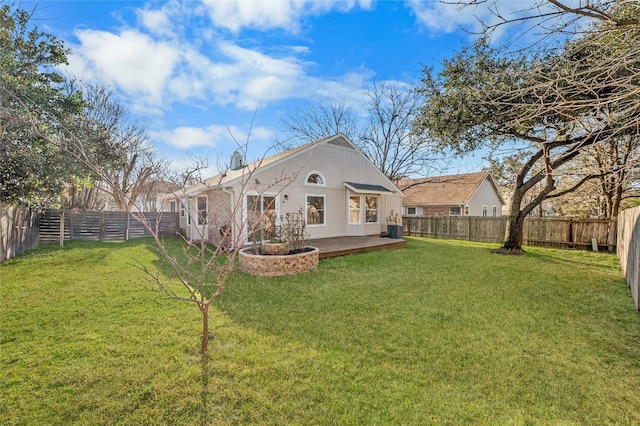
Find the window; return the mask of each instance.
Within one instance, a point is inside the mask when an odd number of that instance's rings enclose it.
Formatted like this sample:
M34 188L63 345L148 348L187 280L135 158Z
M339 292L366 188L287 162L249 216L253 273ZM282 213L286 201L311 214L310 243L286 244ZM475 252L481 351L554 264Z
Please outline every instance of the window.
M274 196L262 195L247 195L247 226L250 234L259 241L269 238L275 234L276 220L276 205Z
M170 204L170 212L176 212L176 201L171 201Z
M197 196L197 203L198 225L203 225L207 224L207 215L208 217L207 208L207 197L203 197L199 196L198 198Z
M360 219L360 204L361 200L360 196L349 196L349 224L360 224L361 220Z
M493 217L497 217L497 207L495 206L493 206L492 211Z
M325 195L307 195L306 200L306 209L307 225L325 225Z
M451 206L449 209L449 215L452 216L460 216L461 214L461 207L457 206Z
M325 181L324 177L320 173L316 171L311 171L307 176L305 182L308 185L325 186Z
M416 215L417 213L417 208L415 207L408 207L407 210L407 214L410 215Z
M487 206L483 206L482 209L482 215L483 217L487 217L488 215L488 210Z
M366 210L365 215L366 219L366 223L378 223L378 196L366 196L365 199L365 204Z
M185 208L184 204L181 203L180 206L180 216L183 217L185 216Z

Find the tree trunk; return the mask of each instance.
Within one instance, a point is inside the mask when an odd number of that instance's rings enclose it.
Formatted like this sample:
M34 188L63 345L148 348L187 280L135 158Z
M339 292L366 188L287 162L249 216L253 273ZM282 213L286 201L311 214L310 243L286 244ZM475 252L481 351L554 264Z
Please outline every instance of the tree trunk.
M201 353L208 353L209 335L209 328L208 324L209 320L209 312L208 314L209 304L200 304L200 309L202 313L203 327L202 332L202 336Z
M502 249L513 252L518 251L522 251L522 247L524 224L524 217L520 211L518 213L510 215L507 224L505 234L505 238Z
M525 216L521 210L521 206L524 195L523 188L519 186L514 189L514 191L511 202L509 217L506 228L504 242L501 250L511 251L510 252L522 250L522 245L524 221Z

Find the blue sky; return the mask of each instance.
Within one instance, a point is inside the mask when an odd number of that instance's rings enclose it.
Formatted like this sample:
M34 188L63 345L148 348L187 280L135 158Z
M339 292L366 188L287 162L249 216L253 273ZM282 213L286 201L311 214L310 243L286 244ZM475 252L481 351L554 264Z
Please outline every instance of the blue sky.
M247 139L247 132L252 129L249 157L260 158L281 130L282 119L306 102L344 101L359 111L365 100L364 92L374 81L403 85L417 83L424 65L438 65L444 57L450 56L471 40L468 30L478 30L474 13L491 19L490 13L482 8L459 10L454 6L430 0L418 1L331 0L221 1L70 1L40 0L35 17L41 29L62 38L70 49L68 72L87 81L98 81L110 87L138 120L148 124L150 139L163 157L179 165L192 155L208 157L212 165L219 158L227 158L235 148L230 132L242 143ZM455 163L450 173L479 171L484 165L479 155ZM522 2L506 2L507 7L515 8L522 8Z

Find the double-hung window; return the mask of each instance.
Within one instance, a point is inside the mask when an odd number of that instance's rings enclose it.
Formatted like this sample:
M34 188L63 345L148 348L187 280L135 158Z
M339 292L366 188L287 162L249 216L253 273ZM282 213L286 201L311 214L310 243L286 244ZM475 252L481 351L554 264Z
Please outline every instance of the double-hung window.
M197 199L197 212L198 222L197 220L198 225L203 225L207 224L208 215L207 202L207 197L203 196L198 196Z
M353 225L361 223L360 213L360 209L361 199L359 195L355 196L349 196L349 224Z
M249 234L257 240L261 240L269 238L275 234L276 220L276 200L274 196L264 195L247 195L247 226Z
M306 195L306 222L308 226L320 226L326 224L325 217L325 195Z
M366 210L365 215L366 219L366 223L378 223L378 218L379 214L378 207L378 196L365 196L365 202Z

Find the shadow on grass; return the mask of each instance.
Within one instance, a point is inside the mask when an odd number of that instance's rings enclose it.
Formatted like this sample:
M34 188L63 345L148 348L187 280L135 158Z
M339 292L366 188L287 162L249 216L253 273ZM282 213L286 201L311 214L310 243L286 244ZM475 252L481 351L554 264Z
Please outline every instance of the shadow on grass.
M68 252L78 250L90 252L97 251L106 251L111 252L123 249L142 245L150 247L156 247L152 238L141 238L124 241L87 241L77 240L64 242L64 246L61 248L58 242L42 242L35 248L18 256L13 259L20 260L30 258L34 256L40 256Z
M577 250L563 250L567 255L561 257L557 256L557 249L545 249L539 248L525 247L525 256L542 261L548 264L568 265L573 266L592 269L600 271L610 271L619 267L614 253L595 253Z

